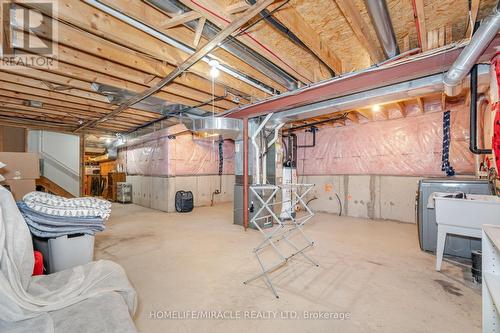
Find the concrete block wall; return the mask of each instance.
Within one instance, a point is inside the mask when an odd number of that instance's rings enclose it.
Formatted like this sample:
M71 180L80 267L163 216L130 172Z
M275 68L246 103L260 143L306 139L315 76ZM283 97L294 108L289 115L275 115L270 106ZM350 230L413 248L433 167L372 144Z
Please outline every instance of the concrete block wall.
M342 205L342 214L347 216L376 219L386 219L412 223L416 223L415 210L415 197L420 177L362 175L323 175L319 176L299 176L299 182L316 184L307 199L318 198L310 201L310 205L315 211L339 214L339 198Z
M175 212L175 193L181 190L193 192L195 207L210 205L212 193L219 188L219 175L213 175L189 176L165 177L160 177L137 175L127 175L127 182L132 184L133 203L146 207L167 212ZM233 201L233 196L235 177L234 175L222 175L222 193L214 196L214 203L229 202Z

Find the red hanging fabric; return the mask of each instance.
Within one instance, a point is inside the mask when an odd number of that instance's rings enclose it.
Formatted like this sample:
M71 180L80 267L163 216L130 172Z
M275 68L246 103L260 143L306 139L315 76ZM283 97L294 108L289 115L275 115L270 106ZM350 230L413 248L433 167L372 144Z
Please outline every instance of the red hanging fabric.
M492 109L495 113L493 129L492 147L495 158L497 172L500 171L500 97L500 55L498 52L492 60L492 78L490 88L491 91Z

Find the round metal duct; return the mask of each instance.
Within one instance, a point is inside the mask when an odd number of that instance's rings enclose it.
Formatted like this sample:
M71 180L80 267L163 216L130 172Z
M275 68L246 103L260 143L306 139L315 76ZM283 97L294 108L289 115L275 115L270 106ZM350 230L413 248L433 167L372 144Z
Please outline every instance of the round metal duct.
M192 119L191 124L187 124L187 127L192 131L201 135L205 137L221 136L225 139L232 139L234 140L240 136L242 129L242 122L240 119L221 117L207 117L203 118Z

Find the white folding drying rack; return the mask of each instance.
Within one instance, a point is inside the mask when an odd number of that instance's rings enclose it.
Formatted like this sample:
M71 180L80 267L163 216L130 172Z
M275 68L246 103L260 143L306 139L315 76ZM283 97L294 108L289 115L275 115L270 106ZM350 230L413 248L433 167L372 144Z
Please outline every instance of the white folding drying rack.
M302 229L305 223L309 221L314 215L313 211L310 209L304 199L308 192L313 188L314 184L288 184L284 185L253 185L249 188L262 205L254 215L250 221L263 235L264 239L253 251L260 266L262 272L243 282L246 284L263 276L266 283L277 298L279 297L271 281L269 274L279 268L288 263L289 259L300 254L315 266L320 266L317 262L303 251L307 250L315 244L307 237ZM288 189L292 189L292 207L299 205L305 209L305 214L297 218L287 210L288 219L281 220L272 208L279 206L283 202L274 203L273 200L279 192ZM279 258L278 262L268 267L264 266L263 259L259 254L268 247L269 245ZM258 221L271 218L275 225L268 233L259 226ZM305 240L306 245L300 248L289 239L295 233L301 236ZM293 250L290 254L284 255L276 245L282 240ZM267 215L261 215L267 212Z

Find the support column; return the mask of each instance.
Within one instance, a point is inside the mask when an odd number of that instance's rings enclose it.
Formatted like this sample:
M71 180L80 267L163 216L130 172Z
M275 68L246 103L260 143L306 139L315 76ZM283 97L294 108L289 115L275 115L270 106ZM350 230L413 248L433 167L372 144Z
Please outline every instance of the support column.
M243 202L243 220L244 230L246 231L248 227L249 219L249 209L248 205L249 199L249 184L248 159L248 119L246 116L243 120Z

